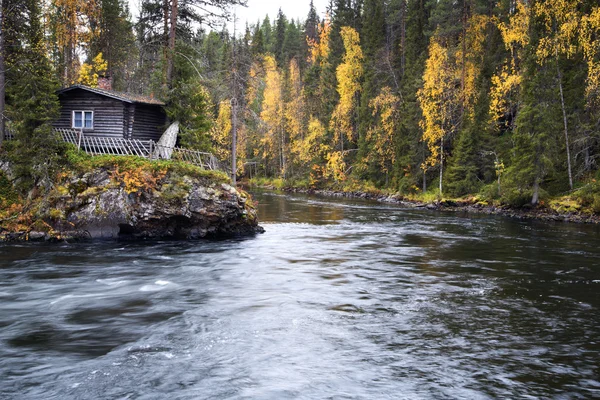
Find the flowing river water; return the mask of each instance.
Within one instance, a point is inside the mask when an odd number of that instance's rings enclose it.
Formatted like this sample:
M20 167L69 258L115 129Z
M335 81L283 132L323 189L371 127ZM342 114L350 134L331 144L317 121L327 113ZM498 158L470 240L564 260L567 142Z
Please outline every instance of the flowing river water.
M76 244L21 244L0 246L0 399L585 399L600 398L600 229L594 226L519 221L487 216L468 216L407 209L370 202L258 193L260 217L266 233L252 238L220 241L132 243L122 242L96 242Z

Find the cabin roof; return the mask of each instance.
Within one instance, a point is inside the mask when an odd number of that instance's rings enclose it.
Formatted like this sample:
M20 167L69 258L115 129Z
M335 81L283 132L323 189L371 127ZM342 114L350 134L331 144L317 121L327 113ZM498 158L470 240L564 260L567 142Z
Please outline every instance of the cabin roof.
M58 94L62 94L75 89L80 89L104 96L108 97L128 103L135 103L153 105L157 105L164 106L165 103L155 98L142 96L123 93L95 88L90 87L83 85L78 84L69 87L58 90Z

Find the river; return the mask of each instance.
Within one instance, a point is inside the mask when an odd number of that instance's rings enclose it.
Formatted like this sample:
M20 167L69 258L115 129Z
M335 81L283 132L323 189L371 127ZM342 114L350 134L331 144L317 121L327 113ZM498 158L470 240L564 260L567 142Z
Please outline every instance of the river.
M371 202L258 193L259 215L267 233L246 239L194 242L99 242L67 244L13 244L0 246L0 399L491 399L600 399L600 230L597 226L519 221L488 216L471 216L407 209Z

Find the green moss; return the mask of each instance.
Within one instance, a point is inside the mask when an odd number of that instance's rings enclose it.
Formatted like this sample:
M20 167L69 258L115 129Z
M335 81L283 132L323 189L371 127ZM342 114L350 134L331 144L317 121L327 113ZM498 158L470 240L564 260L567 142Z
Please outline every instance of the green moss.
M168 174L175 174L181 176L187 176L198 179L208 179L217 183L226 183L230 182L228 175L220 171L216 171L206 170L197 166L182 161L170 160L157 160L153 161L142 157L132 156L121 156L111 155L91 156L71 145L66 152L67 168L81 173L90 172L99 168L104 168L110 170L117 168L121 171L143 170L151 172L167 171Z
M89 187L77 195L80 197L86 198L88 197L92 197L97 195L106 191L106 187Z
M577 212L581 210L582 206L578 200L568 196L566 196L550 200L548 204L550 208L560 213Z
M55 208L52 208L48 210L48 217L56 221L61 220L65 218L64 214L64 210L59 209Z

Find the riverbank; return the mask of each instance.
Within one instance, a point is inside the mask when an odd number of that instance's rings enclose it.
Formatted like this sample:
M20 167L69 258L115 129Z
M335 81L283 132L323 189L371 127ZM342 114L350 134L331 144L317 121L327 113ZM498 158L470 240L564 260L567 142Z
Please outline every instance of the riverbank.
M263 231L259 225L255 207L248 193L230 186L228 177L223 173L204 170L195 166L175 161L163 161L153 162L137 157L107 156L91 157L80 154L71 154L71 164L60 171L50 180L44 181L27 191L18 190L18 179L12 176L11 166L7 163L2 164L0 175L0 241L50 241L100 239L191 239L250 235Z
M347 191L290 187L283 187L279 190L290 193L301 193L327 197L346 198L360 198L398 205L410 208L453 212L458 213L495 215L522 220L535 220L579 223L600 224L600 215L596 213L583 211L578 205L563 199L551 201L550 206L543 204L532 206L528 204L524 207L518 208L503 204L491 204L476 197L471 197L459 199L438 199L430 201L425 201L401 195L375 191ZM248 188L257 187L270 190L279 189L272 185L256 186L246 183Z

